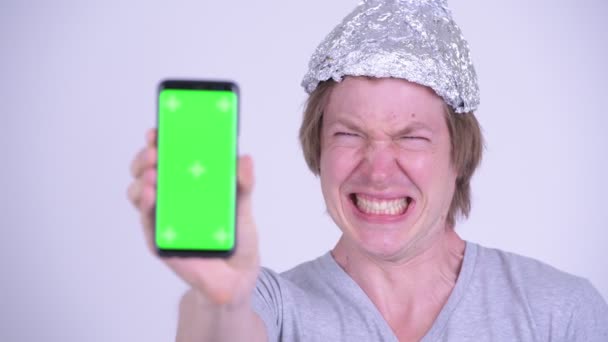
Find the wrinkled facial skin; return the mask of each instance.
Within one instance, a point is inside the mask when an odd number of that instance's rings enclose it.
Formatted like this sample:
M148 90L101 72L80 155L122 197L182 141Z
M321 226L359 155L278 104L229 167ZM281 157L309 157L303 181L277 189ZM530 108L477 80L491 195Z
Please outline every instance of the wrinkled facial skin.
M323 194L329 214L342 231L342 242L367 254L385 259L399 259L423 249L437 239L446 228L446 218L455 188L456 173L450 162L450 137L445 118L444 101L429 88L400 79L384 78L348 77L334 87L324 111L321 134L320 180Z

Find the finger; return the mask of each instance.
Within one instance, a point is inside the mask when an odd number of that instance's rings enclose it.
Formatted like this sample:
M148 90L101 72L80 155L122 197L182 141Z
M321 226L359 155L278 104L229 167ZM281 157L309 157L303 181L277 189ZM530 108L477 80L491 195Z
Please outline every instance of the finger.
M237 176L239 196L250 196L252 192L254 183L253 162L252 158L247 155L239 157L238 163L238 172Z
M150 251L152 254L156 254L156 248L154 238L154 222L153 218L150 217L142 214L141 219L141 221L144 233L145 242L147 247Z
M139 207L143 215L153 216L154 212L154 209L156 205L156 187L153 185L144 183L141 192L140 205Z
M157 130L156 128L152 128L148 130L146 134L146 142L147 146L153 146L155 147L157 143Z
M141 208L140 206L142 227L143 227L146 243L151 252L155 254L156 250L154 242L155 216L155 188L149 186L145 186L142 191Z
M238 166L238 173L237 177L238 189L238 217L244 219L248 219L252 218L251 207L251 197L254 183L253 164L251 157L247 156L239 157ZM250 222L242 222L246 224Z
M244 263L241 266L247 267L248 264L257 263L258 254L257 251L257 234L255 228L255 223L253 219L252 206L252 194L254 183L253 161L250 156L239 157L238 170L238 178L237 231L237 252L242 257L232 261L235 263Z
M144 148L137 152L137 153L135 157L132 161L130 167L131 175L135 178L139 177L139 175L143 170L144 169L143 165L145 164L145 160L146 148Z
M136 179L129 185L128 189L127 194L130 201L135 207L139 209L140 204L141 194L142 183L140 180Z
M156 165L156 161L157 157L156 152L156 129L152 128L147 131L146 136L146 147L140 150L136 155L131 164L131 173L133 177L137 177L149 166Z
M145 185L154 186L156 186L157 182L157 169L155 168L150 168L152 167L145 169L141 177Z
M131 165L131 172L132 176L136 178L140 177L143 172L148 168L155 168L157 163L157 149L154 147L146 147L138 152Z

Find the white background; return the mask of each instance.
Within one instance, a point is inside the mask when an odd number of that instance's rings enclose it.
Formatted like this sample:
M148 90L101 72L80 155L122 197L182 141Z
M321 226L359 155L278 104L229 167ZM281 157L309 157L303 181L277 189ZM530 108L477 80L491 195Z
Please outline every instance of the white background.
M162 77L229 78L239 82L242 90L241 150L253 155L256 165L255 213L259 229L263 265L281 271L330 250L339 233L325 212L317 180L306 169L296 137L305 95L299 84L312 51L325 35L356 5L356 1L307 0L303 1L107 1L41 2L2 0L0 8L0 341L169 341L174 336L178 298L186 287L145 249L138 218L126 198L130 160L144 142L144 131L155 124L155 86ZM507 1L453 0L449 3L472 49L482 91L482 102L478 115L488 141L483 163L474 180L474 204L471 218L456 228L466 239L530 256L589 279L608 298L608 211L605 198L608 191L608 116L606 110L608 65L607 2L600 0L513 0Z

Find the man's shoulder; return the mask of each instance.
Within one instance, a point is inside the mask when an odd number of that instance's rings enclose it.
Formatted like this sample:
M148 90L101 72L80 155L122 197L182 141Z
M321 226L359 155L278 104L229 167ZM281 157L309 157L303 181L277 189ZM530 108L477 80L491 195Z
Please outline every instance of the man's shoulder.
M482 325L504 330L512 329L519 334L529 333L544 341L551 336L558 340L579 341L605 341L608 336L608 306L602 297L589 281L581 277L568 273L539 260L514 253L469 243L471 254L468 271L463 267L461 274L469 272L469 280L465 287L464 298L460 306L467 314L467 318L464 322L478 322ZM471 312L478 312L476 318L472 317Z
M260 281L273 283L279 286L286 287L308 288L318 286L318 283L326 283L325 278L330 277L333 273L329 264L331 256L328 252L323 255L311 260L303 262L283 272L276 272L268 268L263 267L260 273Z
M523 279L528 283L532 283L536 280L543 284L550 282L557 284L562 284L568 286L582 281L584 279L561 270L543 261L516 253L507 251L501 249L485 247L478 245L478 249L476 267L480 267L484 273L499 275L517 279Z
M487 288L495 288L502 292L508 292L537 305L547 306L569 306L573 308L588 299L591 293L597 293L589 281L581 277L566 272L537 259L515 253L493 248L483 247L478 245L478 249L474 272L475 274L474 280L478 286L483 286Z
M305 281L313 275L321 275L329 271L327 268L329 260L326 258L331 258L331 254L328 252L314 259L303 262L281 273L281 276L287 279L294 281Z

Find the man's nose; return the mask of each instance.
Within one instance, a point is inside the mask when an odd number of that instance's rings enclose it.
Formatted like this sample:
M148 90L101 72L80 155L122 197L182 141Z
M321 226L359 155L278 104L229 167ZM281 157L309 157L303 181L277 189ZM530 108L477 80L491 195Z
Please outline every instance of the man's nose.
M366 169L371 182L375 184L382 184L390 178L391 174L395 172L398 167L396 152L391 141L377 141L369 144L367 147L365 158L366 164Z

